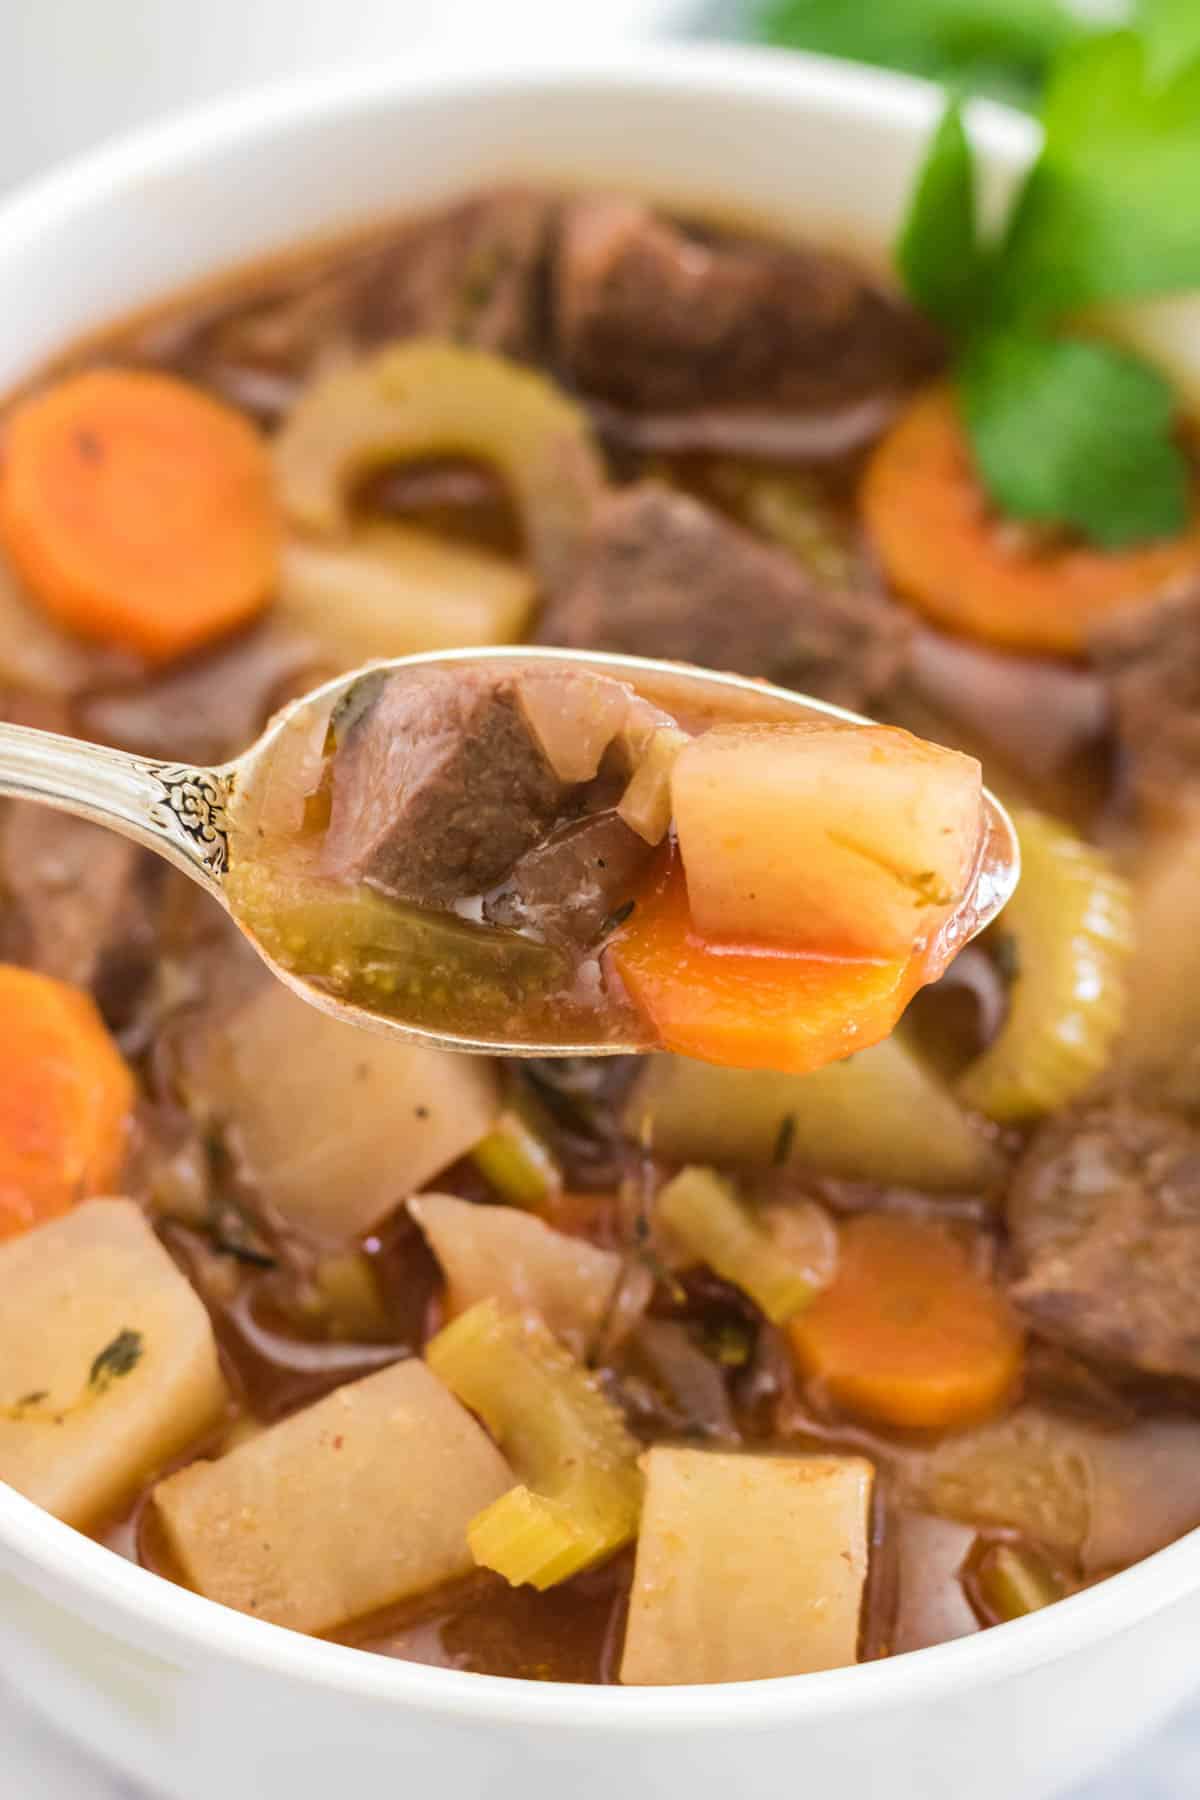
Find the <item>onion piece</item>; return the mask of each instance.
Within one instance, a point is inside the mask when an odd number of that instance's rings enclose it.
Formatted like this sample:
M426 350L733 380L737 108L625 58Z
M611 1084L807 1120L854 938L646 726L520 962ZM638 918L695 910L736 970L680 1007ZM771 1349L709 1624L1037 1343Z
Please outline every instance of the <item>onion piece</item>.
M534 667L520 674L517 686L519 704L549 763L562 782L581 783L595 778L604 754L622 728L634 697L628 685L584 670L545 670Z

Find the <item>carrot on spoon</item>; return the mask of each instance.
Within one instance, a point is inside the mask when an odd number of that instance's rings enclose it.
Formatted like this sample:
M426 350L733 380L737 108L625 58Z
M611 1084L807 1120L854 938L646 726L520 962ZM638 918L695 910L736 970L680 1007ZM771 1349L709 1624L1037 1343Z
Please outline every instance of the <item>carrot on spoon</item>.
M154 663L192 651L249 620L268 603L276 586L280 549L279 516L268 452L257 431L235 411L175 377L140 370L96 369L65 379L18 404L7 420L0 471L0 543L33 597L53 618L81 636L135 653Z

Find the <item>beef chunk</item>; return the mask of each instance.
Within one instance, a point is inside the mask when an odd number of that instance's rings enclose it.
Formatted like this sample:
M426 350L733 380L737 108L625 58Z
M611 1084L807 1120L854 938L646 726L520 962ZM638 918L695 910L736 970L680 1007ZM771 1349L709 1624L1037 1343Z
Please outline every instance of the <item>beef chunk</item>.
M825 454L847 449L856 435L868 440L886 420L904 389L938 365L939 347L929 326L850 262L829 252L692 231L633 201L600 197L576 201L564 211L554 271L554 318L559 356L570 376L590 396L639 419L654 418L660 429L633 435L660 448L754 448L761 453L804 453L803 433L782 433L780 419L858 415L858 426L826 433ZM730 430L730 414L743 415L744 431ZM813 432L812 452L821 454L821 434Z
M1141 800L1153 809L1171 811L1186 788L1194 788L1200 773L1200 586L1191 586L1156 602L1133 604L1105 624L1094 636L1091 646L1093 661L1106 679L1121 745L1129 757L1135 785Z
M356 326L359 340L371 345L402 337L428 334L449 338L517 358L532 359L543 344L544 291L555 203L545 195L522 189L506 189L478 195L421 220L405 230L364 283Z
M614 810L606 810L562 825L547 841L527 852L516 864L504 885L485 905L485 915L495 924L536 930L549 941L563 941L585 949L597 944L612 926L616 913L627 901L654 852L650 846L626 825Z
M544 643L684 661L787 683L822 698L856 709L887 690L904 660L909 639L908 617L882 594L865 588L837 587L816 581L788 552L765 545L694 498L651 482L624 489L599 504L576 582L550 601L538 634Z
M108 1023L119 1030L129 1019L156 960L156 923L163 868L159 860L110 830L39 806L10 803L0 819L0 877L4 887L3 954L71 984L92 989Z
M423 669L389 676L367 693L365 706L345 729L333 763L332 814L322 856L326 872L346 881L364 880L390 895L437 907L490 888L557 822L570 791L553 771L520 711L517 677L465 669Z
M1020 1272L1012 1298L1042 1336L1100 1360L1155 1375L1200 1380L1200 1131L1178 1117L1121 1099L1090 1105L1047 1122L1035 1136L1017 1172L1007 1211Z
M131 338L134 359L170 369L209 387L271 428L288 412L304 385L364 349L414 334L448 337L517 357L533 358L544 342L549 250L555 203L543 195L516 189L481 194L416 220L386 238L336 250L268 282L249 298L241 294L179 319L154 320Z

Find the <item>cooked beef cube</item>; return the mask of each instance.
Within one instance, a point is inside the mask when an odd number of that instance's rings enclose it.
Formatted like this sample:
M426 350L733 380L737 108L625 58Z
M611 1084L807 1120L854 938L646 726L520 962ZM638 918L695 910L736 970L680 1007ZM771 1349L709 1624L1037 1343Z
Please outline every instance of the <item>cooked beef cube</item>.
M163 865L154 857L110 830L36 805L9 804L0 818L0 879L4 892L3 954L64 981L92 989L109 1023L118 1029L126 1023L156 958L156 922Z
M679 660L783 682L838 704L857 708L881 696L900 670L910 641L907 616L881 593L868 588L830 586L810 576L788 552L768 546L694 498L651 482L628 488L599 503L576 581L551 601L540 624L539 639L556 645Z
M1200 1379L1200 1131L1179 1117L1120 1099L1099 1101L1048 1121L1034 1137L1018 1169L1008 1205L1008 1220L1021 1270L1012 1298L1039 1334L1094 1358L1151 1374Z
M635 414L694 415L706 445L716 447L710 428L714 411L741 409L769 415L840 413L868 402L884 402L872 429L877 430L904 389L937 366L940 351L929 325L850 262L826 251L692 231L636 202L597 196L570 204L563 214L554 274L554 316L559 356L572 379L590 396ZM673 448L689 447L676 433Z
M1094 636L1091 646L1093 660L1107 681L1121 746L1129 757L1136 788L1142 800L1152 808L1171 809L1178 801L1182 790L1200 778L1200 586L1193 586L1155 602L1134 604L1109 620Z
M538 930L548 941L563 940L585 949L597 944L614 925L654 852L650 846L627 826L613 809L566 823L518 860L505 884L485 905L485 916L494 924Z
M345 731L334 758L331 819L322 854L325 871L343 880L366 881L391 896L437 907L493 887L558 820L571 790L552 771L519 706L517 678L465 669L412 671L383 679Z
M545 195L517 188L484 193L426 217L403 232L364 285L358 317L358 338L372 345L402 337L426 334L449 338L525 360L536 356L544 340L544 292L555 203Z

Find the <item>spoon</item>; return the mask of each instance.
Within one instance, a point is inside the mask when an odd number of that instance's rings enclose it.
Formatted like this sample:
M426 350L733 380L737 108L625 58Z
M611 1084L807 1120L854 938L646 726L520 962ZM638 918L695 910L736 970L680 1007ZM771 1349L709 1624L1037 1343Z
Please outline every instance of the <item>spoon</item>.
M791 722L816 716L864 726L871 721L828 703L744 677L631 656L512 646L427 653L373 664L335 678L294 701L273 718L256 742L233 761L214 767L200 767L140 756L30 728L0 722L0 795L41 802L112 829L166 858L225 907L274 974L297 994L326 1013L363 1028L390 1032L447 1049L538 1057L630 1053L647 1045L607 1041L509 1042L451 1034L376 1013L335 996L276 962L230 905L226 882L230 864L230 814L238 794L255 781L282 738L317 708L328 718L332 706L368 673L432 666L483 667L535 662L553 668L584 669L622 679L651 700L690 721ZM972 886L945 929L960 948L992 922L1013 893L1020 874L1020 854L1014 827L1003 806L985 789L986 836L984 852Z

